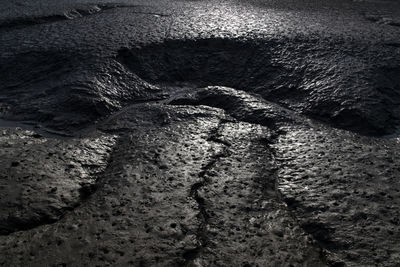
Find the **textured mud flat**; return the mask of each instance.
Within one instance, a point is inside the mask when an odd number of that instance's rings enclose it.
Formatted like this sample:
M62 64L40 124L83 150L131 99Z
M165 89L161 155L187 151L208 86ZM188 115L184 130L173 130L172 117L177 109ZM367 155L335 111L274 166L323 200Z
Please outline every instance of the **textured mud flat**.
M2 188L2 201L7 209L2 218L2 265L17 265L26 263L39 267L44 260L52 264L67 265L94 265L224 266L229 265L268 266L343 266L381 264L394 267L399 259L398 205L399 187L397 181L398 169L392 166L398 158L398 144L396 140L363 137L340 130L332 130L321 124L301 117L290 111L245 92L225 87L210 87L195 90L172 101L172 105L158 104L138 104L125 109L97 126L102 135L87 138L55 140L21 130L3 130L6 161L3 181L9 181ZM17 161L16 153L24 153L21 161Z
M33 10L23 15L19 9L0 20L0 60L0 266L368 266L398 266L400 259L400 220L399 143L400 66L399 33L395 18L397 3L389 1L339 1L335 4L290 4L261 1L204 2L163 1L85 4L70 2L50 6L52 11ZM302 26L328 23L332 26L328 29L303 31ZM341 11L349 22L345 28L337 21ZM337 11L333 17L327 10Z

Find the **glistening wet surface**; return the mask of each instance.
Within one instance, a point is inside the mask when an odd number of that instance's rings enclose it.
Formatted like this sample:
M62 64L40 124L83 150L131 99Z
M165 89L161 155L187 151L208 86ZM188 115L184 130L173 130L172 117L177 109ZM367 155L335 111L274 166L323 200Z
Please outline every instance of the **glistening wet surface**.
M397 266L399 260L399 150L398 133L400 95L399 34L396 22L398 3L391 1L278 1L123 1L118 4L107 2L63 1L51 2L41 0L34 3L14 1L4 4L10 11L0 10L0 165L3 171L0 176L0 266L336 266Z

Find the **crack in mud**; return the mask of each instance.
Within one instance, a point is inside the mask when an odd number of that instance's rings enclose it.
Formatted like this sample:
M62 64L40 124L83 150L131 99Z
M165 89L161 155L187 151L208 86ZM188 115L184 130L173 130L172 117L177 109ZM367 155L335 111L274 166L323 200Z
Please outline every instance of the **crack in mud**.
M226 148L222 151L213 156L211 161L205 166L198 176L203 180L192 185L190 192L190 196L196 201L200 210L198 215L201 223L196 234L200 244L195 249L185 252L183 256L185 260L185 266L190 266L207 246L210 240L207 234L207 227L210 216L207 212L206 205L206 200L199 194L199 190L209 184L210 180L206 176L208 171L222 158L227 156L227 149L232 145L227 141L222 139L219 131L224 123L234 123L243 122L267 128L271 130L271 134L262 141L271 155L273 164L268 170L273 178L273 182L269 179L261 179L258 181L262 187L262 199L276 199L278 202L287 204L287 210L292 218L301 228L306 233L318 242L313 244L319 256L319 259L327 266L335 266L328 258L326 247L317 236L325 230L320 227L311 225L301 225L291 209L291 205L283 196L278 187L279 186L278 173L280 168L278 163L276 145L280 136L287 132L276 124L265 123L247 117L249 114L240 117L236 116L225 107L204 103L201 104L205 105L220 108L234 117L234 120L221 120L220 124L211 132L207 140L221 144ZM200 104L178 99L174 105L196 105Z
M200 224L197 230L196 235L197 240L199 244L196 248L185 252L183 255L185 261L184 266L190 266L207 246L209 242L208 227L208 221L210 217L207 211L206 205L206 201L199 192L202 188L208 185L211 181L207 174L215 165L221 158L228 157L229 153L228 148L230 144L219 139L220 134L219 131L227 121L221 120L218 126L212 130L207 141L210 141L221 144L224 146L223 150L212 156L210 161L204 166L198 176L202 180L195 183L191 186L189 196L195 200L197 204L199 209L198 218L200 220Z

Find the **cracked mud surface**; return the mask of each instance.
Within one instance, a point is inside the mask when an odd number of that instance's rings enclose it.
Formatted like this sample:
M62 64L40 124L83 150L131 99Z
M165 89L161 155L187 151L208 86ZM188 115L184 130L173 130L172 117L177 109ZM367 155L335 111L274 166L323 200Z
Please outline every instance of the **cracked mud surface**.
M400 259L400 193L399 172L400 34L397 20L400 8L396 1L359 1L341 0L336 2L243 0L217 1L60 1L55 3L44 0L34 2L13 0L0 7L0 183L0 266L367 266L398 266Z
M121 134L110 160L100 179L97 190L81 205L54 224L38 227L33 230L15 233L3 239L4 256L8 246L20 256L12 259L17 266L28 258L33 265L38 264L43 257L59 264L76 265L75 260L65 253L73 243L79 248L78 264L107 264L122 265L135 264L168 266L175 265L216 265L237 264L263 265L271 263L278 265L290 263L318 266L321 262L319 250L295 222L287 208L279 199L275 190L275 164L265 139L271 134L266 127L240 122L228 117L222 110L204 107L174 106L166 107L155 104L138 106L127 110L111 123L103 126L103 130ZM36 236L29 256L20 242L28 233ZM69 237L58 236L60 229L68 229ZM140 114L147 119L134 122L134 114ZM40 242L44 237L48 241L47 245ZM51 248L57 246L56 252ZM272 263L270 255L274 255ZM53 254L48 254L50 248Z

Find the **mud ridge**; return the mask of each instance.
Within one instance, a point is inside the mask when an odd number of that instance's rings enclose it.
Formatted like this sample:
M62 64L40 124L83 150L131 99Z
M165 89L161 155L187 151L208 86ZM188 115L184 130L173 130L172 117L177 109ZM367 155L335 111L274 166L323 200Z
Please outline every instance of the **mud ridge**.
M281 105L264 100L261 96L232 88L217 86L209 86L209 87L198 89L194 92L180 98L176 98L169 102L170 105L203 105L221 109L231 116L239 121L255 124L268 128L276 132L280 132L280 126L289 123L306 123L305 119L299 116L293 111L280 106Z
M0 90L3 95L0 110L0 118L9 121L30 121L32 125L76 136L77 131L80 131L97 121L105 118L130 104L148 101L161 97L161 89L144 82L139 78L113 59L107 60L96 57L90 57L85 53L73 50L69 51L53 50L49 51L32 51L10 56L1 60L0 69Z
M381 136L393 133L400 120L395 102L400 101L400 96L392 97L385 91L379 90L381 80L386 79L389 88L400 90L398 83L391 81L396 79L397 71L390 73L388 79L385 70L390 63L377 62L375 67L363 70L363 76L356 72L357 66L349 69L349 65L338 65L333 69L327 65L329 61L342 57L343 44L331 44L325 58L319 58L320 51L316 51L315 44L299 39L280 41L272 39L268 40L252 40L212 38L208 39L184 40L172 40L140 47L130 48L124 47L119 50L115 59L148 83L159 85L168 85L191 84L193 88L212 86L223 86L258 94L266 100L292 110L299 114L315 119L335 128L345 129L362 135L373 136ZM321 61L328 62L320 65ZM343 99L352 99L344 102ZM399 68L394 66L395 71Z

